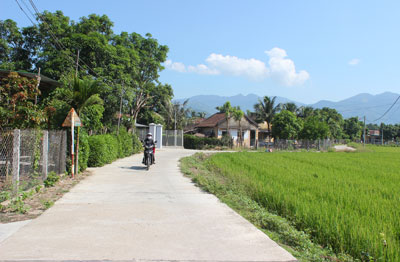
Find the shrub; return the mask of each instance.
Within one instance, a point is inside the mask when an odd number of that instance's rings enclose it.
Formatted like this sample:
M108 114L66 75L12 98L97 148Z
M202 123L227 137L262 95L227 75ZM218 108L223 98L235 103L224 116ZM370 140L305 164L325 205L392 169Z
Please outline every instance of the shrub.
M47 177L44 181L45 188L46 187L52 187L56 184L55 183L59 181L60 177L53 171L49 173Z
M222 146L223 144L221 140L217 138L213 138L205 137L203 138L192 135L189 135L185 134L184 137L184 148L189 149L202 149L206 147L209 148L211 147Z
M143 148L142 142L140 140L136 134L133 134L132 136L133 152L133 153L137 153L142 152Z
M79 140L79 171L81 172L85 170L88 166L88 159L90 154L89 139L87 132L83 129L81 128L79 136L80 137Z
M134 153L133 142L133 135L128 133L125 128L121 128L119 131L119 134L117 135L118 145L118 155L120 158L128 156L133 154Z
M99 167L104 165L109 162L110 156L108 150L108 145L107 147L105 135L96 135L94 136L90 136L89 139L89 144L90 152L88 162L88 166L93 167Z

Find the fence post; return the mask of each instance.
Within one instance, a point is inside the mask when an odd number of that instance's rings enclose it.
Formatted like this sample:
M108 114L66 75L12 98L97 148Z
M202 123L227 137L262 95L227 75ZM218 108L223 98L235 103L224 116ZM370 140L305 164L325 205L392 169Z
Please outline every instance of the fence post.
M13 132L13 153L12 176L13 174L12 180L14 193L17 193L19 188L19 183L20 163L20 130L16 128Z
M174 147L178 146L177 145L177 131L175 128L174 133Z
M47 178L48 174L48 142L49 134L47 130L46 130L44 131L43 132L42 150L42 164L43 180L45 180Z
M60 159L60 166L59 173L65 173L66 171L66 163L67 145L67 132L64 130L60 132L62 138L61 139Z

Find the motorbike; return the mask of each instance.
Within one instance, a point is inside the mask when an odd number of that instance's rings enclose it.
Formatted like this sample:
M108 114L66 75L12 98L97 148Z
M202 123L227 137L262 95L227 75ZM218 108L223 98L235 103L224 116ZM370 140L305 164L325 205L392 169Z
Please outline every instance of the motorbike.
M144 145L144 163L146 167L147 171L148 169L149 171L150 165L154 164L153 161L154 157L153 156L153 150L154 146L152 145Z

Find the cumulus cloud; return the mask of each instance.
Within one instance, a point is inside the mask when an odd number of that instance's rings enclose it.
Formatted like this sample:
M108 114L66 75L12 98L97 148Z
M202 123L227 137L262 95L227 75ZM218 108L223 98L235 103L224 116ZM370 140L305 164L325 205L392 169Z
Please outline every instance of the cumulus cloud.
M254 58L246 59L234 56L211 53L206 59L206 64L199 64L195 66L190 65L186 66L182 63L169 60L165 61L165 66L169 69L180 72L190 72L199 74L216 75L242 76L252 80L261 80L267 78L271 78L275 79L284 85L290 86L303 84L309 77L309 73L303 70L296 72L295 64L291 59L287 58L287 54L285 50L276 47L264 52L269 56L268 66L262 61Z
M355 66L359 64L360 62L360 60L356 58L352 59L347 63L351 66Z
M188 66L188 71L200 74L213 75L217 75L221 73L216 69L209 68L209 67L203 64L198 64L200 65L192 66Z
M276 47L265 52L269 57L269 63L270 73L271 77L276 79L284 85L289 86L298 85L302 85L305 81L309 79L309 74L304 70L302 70L297 73L296 71L294 62L290 59L286 58L287 56L286 51L282 49Z
M218 71L220 74L238 76L244 76L250 79L255 80L265 78L268 74L268 70L264 62L253 58L249 59L245 59L239 58L235 56L224 55L212 53L206 60L210 67Z
M182 72L186 72L186 68L184 64L180 62L172 62L171 60L167 60L164 64L166 68L167 68L174 71Z

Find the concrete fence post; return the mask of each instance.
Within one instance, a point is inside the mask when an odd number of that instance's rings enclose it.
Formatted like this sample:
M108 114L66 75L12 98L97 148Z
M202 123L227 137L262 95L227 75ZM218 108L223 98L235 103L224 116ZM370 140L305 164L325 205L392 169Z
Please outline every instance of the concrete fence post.
M175 128L174 133L174 147L178 146L177 145L177 131Z
M46 129L45 131L43 131L42 151L42 166L43 180L45 180L47 178L48 174L48 148L49 144L48 141L49 137L49 133Z
M14 193L17 193L19 188L19 184L20 164L20 130L16 128L13 132L13 154L12 173L12 180Z

